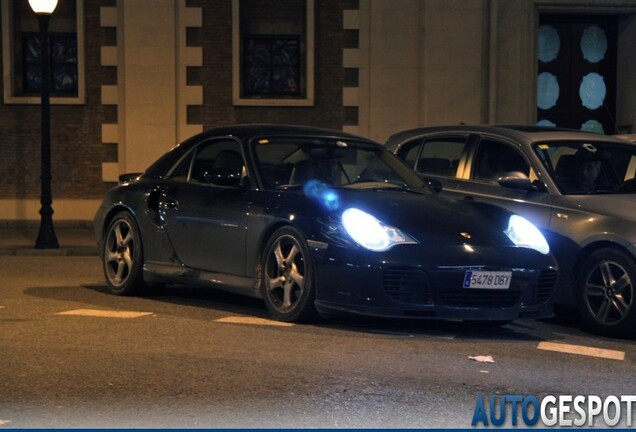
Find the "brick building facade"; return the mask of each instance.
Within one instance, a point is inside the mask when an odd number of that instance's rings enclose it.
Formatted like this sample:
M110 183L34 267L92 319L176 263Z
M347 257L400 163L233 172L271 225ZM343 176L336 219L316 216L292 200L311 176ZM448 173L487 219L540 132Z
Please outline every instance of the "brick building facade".
M101 85L116 82L115 68L105 68L100 63L100 47L114 42L114 33L100 28L99 6L108 2L87 1L84 10L85 28L96 29L87 36L85 45L86 55L85 72L88 77L85 87L85 103L81 105L52 105L51 113L52 171L54 175L53 197L73 200L100 197L109 186L102 181L102 162L116 160L116 149L101 144L101 124L111 122L118 116L116 107L102 105L100 99ZM40 191L40 104L5 103L0 103L0 151L3 156L0 165L0 178L5 179L0 184L1 218L29 218L26 201L38 200ZM5 80L0 84L3 94L7 93ZM28 7L27 2L21 2ZM3 21L0 26L7 24ZM3 7L2 14L6 13Z
M306 56L300 81L305 86L298 99L262 100L241 96L242 75L238 71L241 10L251 7L249 17L285 15L285 0L61 0L50 21L53 33L58 19L78 33L78 94L68 98L52 98L51 111L52 173L53 206L56 220L91 220L103 194L122 173L138 171L175 144L199 131L221 125L240 123L292 123L341 129L381 141L399 129L446 123L536 123L540 114L536 109L538 29L543 16L613 16L616 21L616 106L611 108L618 125L636 125L636 55L636 4L631 0L288 0L302 4L306 20L302 22L301 53ZM17 38L37 26L25 0L0 0L3 71L0 107L0 220L38 220L39 202L40 108L37 98L17 92L18 67ZM74 28L64 14L77 13Z

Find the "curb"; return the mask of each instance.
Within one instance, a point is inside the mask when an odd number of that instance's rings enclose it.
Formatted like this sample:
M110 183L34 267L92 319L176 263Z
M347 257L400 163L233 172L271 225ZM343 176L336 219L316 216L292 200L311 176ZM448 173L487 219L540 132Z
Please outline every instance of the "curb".
M0 248L0 256L98 256L98 252L96 247L66 247L68 248L50 249L22 248Z
M32 229L37 231L41 223L39 220L13 219L0 219L0 229ZM54 222L55 230L74 229L84 229L92 231L94 227L93 220L55 220Z

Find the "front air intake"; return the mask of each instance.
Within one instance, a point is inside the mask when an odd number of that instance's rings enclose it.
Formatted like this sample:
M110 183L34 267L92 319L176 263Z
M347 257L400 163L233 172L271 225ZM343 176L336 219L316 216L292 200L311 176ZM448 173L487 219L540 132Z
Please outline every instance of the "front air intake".
M431 304L431 290L429 277L422 269L410 267L392 267L384 269L383 274L383 283L384 289L387 295L394 300L402 303L417 304Z

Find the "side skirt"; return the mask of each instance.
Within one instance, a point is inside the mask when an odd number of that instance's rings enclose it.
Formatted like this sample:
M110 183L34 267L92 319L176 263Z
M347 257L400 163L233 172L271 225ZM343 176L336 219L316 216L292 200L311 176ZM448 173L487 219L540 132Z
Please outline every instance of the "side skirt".
M144 280L151 283L170 283L214 288L241 295L257 298L262 298L257 279L233 275L211 272L189 268L179 264L169 264L154 262L146 262L144 265Z

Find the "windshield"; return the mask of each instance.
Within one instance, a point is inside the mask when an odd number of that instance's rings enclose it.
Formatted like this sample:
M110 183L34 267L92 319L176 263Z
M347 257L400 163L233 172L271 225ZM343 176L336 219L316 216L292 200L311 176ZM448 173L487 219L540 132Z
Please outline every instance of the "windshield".
M319 182L331 187L388 189L397 188L422 192L427 188L420 178L393 155L381 147L358 141L314 138L303 137L299 138L260 138L251 143L257 167L265 189L282 189L302 187L310 181Z
M622 193L636 193L636 145L597 141L564 141L562 142L548 142L535 144L534 149L544 165L549 172L562 193L568 195Z

